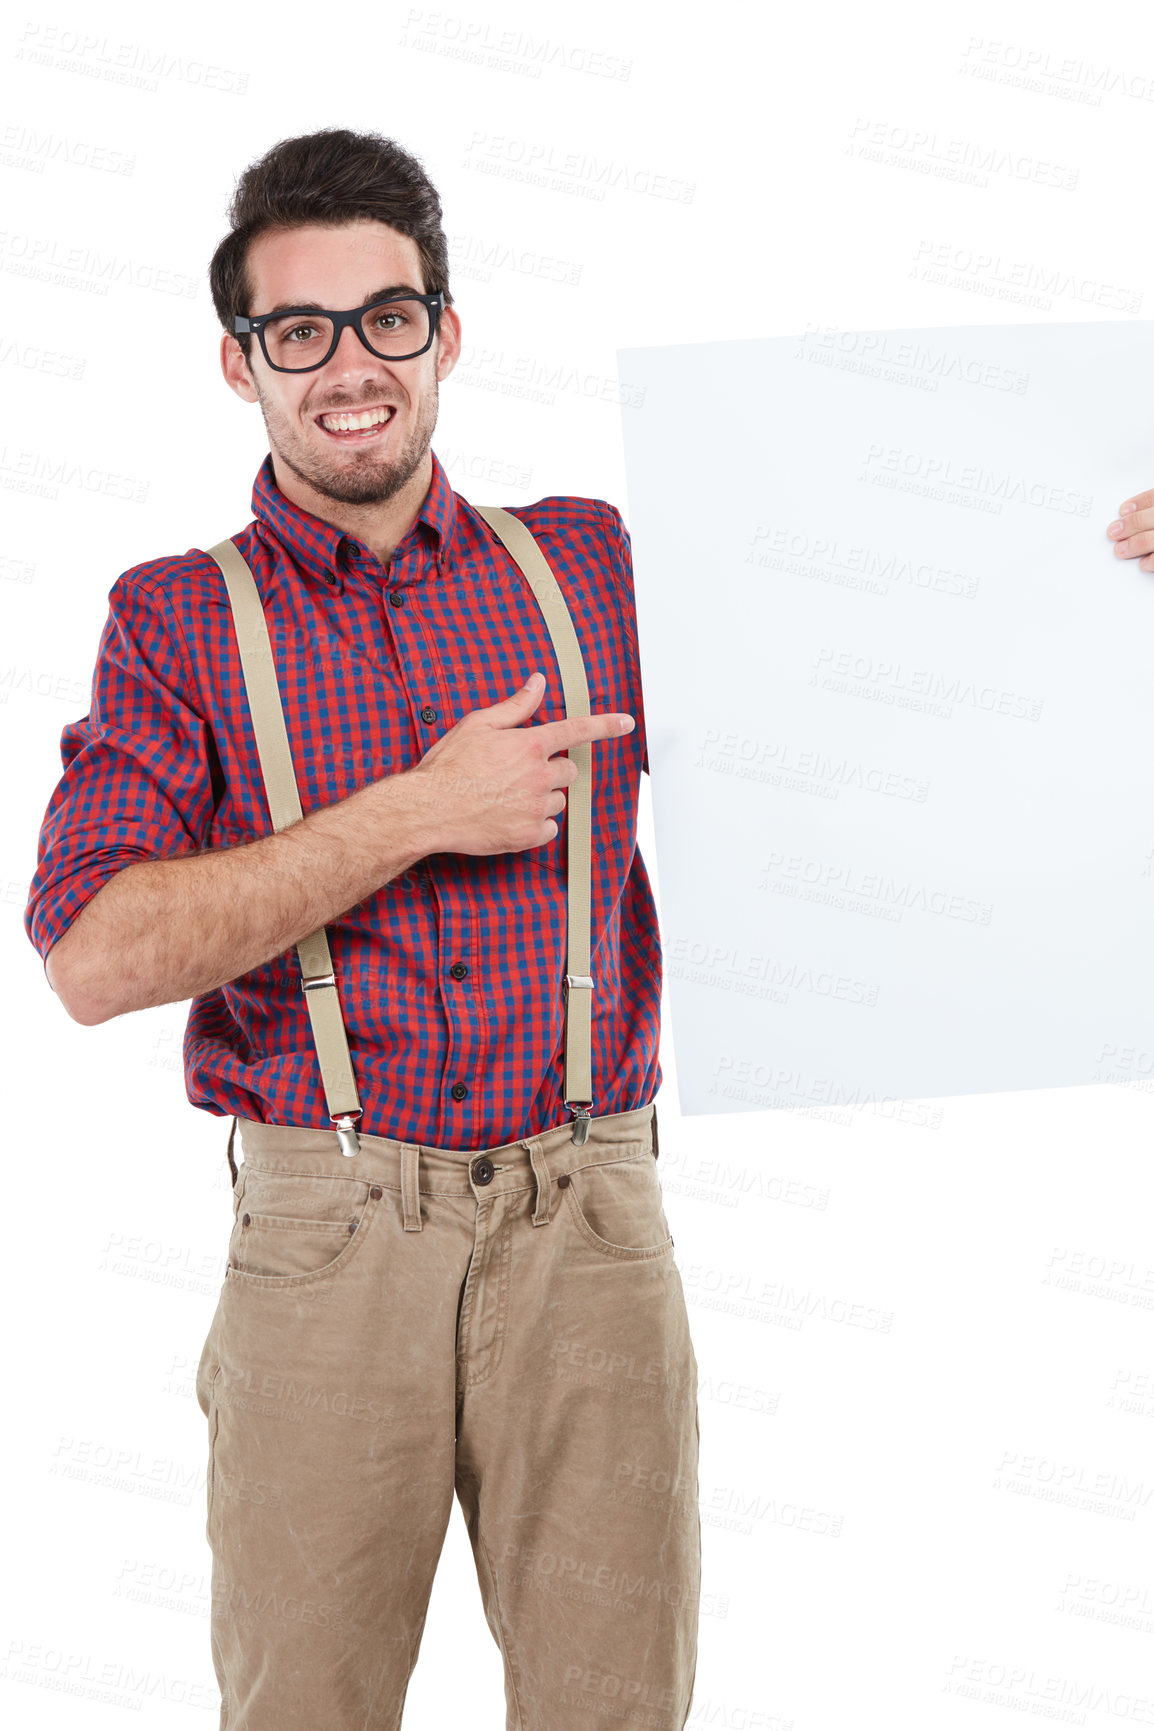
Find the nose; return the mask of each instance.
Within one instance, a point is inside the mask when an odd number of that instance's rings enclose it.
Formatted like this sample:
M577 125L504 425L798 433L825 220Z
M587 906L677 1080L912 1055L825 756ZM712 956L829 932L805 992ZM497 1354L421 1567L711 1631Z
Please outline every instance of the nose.
M382 371L387 371L388 363L368 349L353 326L349 325L341 331L335 350L322 370L326 373L347 378L354 375L380 378Z

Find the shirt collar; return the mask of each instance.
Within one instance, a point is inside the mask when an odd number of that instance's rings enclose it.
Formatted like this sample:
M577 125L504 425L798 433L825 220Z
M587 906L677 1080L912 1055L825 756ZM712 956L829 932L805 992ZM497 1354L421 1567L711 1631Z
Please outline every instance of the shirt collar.
M270 452L257 472L252 491L251 508L260 527L270 532L308 574L338 589L343 579L340 560L357 538L296 505L276 485ZM436 455L431 449L432 479L414 525L396 548L400 553L424 525L432 538L432 547L439 569L444 569L456 522L456 496Z

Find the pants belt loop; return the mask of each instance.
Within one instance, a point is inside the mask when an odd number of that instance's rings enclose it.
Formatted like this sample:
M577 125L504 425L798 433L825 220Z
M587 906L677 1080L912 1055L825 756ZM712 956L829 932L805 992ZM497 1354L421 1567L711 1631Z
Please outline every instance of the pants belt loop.
M531 1224L536 1226L548 1223L550 1216L550 1180L547 1162L538 1139L523 1141L521 1145L528 1150L536 1180L536 1202Z
M403 1144L401 1154L401 1183L404 1231L422 1230L419 1187L419 1146L414 1144Z

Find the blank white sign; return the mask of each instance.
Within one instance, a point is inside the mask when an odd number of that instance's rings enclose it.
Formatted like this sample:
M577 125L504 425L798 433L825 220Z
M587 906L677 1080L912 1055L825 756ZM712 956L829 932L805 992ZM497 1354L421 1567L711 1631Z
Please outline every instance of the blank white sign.
M808 1107L1079 1085L1154 1074L1154 576L1116 557L1105 529L1123 500L1154 484L1154 322L839 332L619 352L620 375L630 386L623 419L666 959L681 1108L686 1114Z

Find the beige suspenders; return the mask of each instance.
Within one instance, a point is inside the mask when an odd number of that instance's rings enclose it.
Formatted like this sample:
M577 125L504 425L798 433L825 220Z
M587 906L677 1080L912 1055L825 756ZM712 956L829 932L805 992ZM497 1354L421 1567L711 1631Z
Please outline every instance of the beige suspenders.
M565 989L564 1101L574 1115L573 1142L586 1140L591 1110L591 996L594 984L590 974L591 830L590 744L568 748L580 774L567 793L568 950ZM303 818L264 612L250 568L230 538L206 550L223 572L231 605L246 692L274 832ZM326 933L323 927L296 944L302 980L330 1118L342 1153L352 1156L360 1150L356 1122L362 1114ZM499 537L528 581L547 624L560 670L567 717L589 715L588 682L578 640L565 599L536 541L520 520L498 507L474 507Z
M567 858L568 942L565 994L564 1101L576 1115L573 1141L584 1142L587 1133L591 1091L591 1001L594 982L590 974L591 880L591 745L587 741L567 749L579 772L567 795ZM590 715L586 670L568 606L540 547L526 526L510 513L498 507L474 507L502 541L531 586L547 626L560 670L566 718Z

